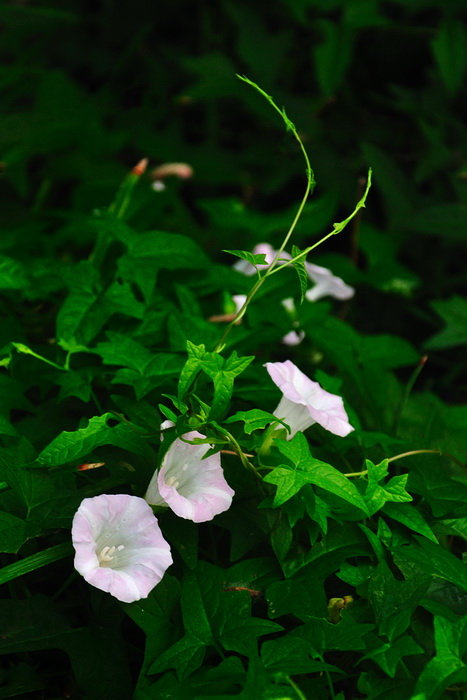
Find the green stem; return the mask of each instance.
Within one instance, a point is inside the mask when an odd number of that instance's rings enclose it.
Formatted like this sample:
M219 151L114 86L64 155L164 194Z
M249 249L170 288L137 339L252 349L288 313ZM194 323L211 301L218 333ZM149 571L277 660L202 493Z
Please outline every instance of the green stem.
M420 449L418 450L414 450L399 454L392 457L388 458L388 464L399 459L420 454L435 454L446 457L450 459L463 468L465 468L465 464L463 463L453 455L437 449ZM358 471L360 472L346 473L342 474L347 477L352 477L366 475L368 472L368 470Z
M67 371L67 367L62 366L36 353L24 344L12 342L11 345L19 352L23 354L27 354L61 371Z
M131 201L135 187L143 174L147 166L147 159L143 159L128 173L118 188L115 198L108 208L108 213L117 219L123 219L127 211ZM89 257L89 259L96 267L100 267L104 260L109 244L112 239L111 234L105 230L99 233L96 244Z
M350 215L344 220L334 225L334 229L318 241L312 245L303 250L296 256L287 261L279 268L270 273L271 274L278 272L284 267L290 266L297 261L305 257L312 251L332 236L337 234L344 230L347 225L357 214L361 208L365 206L366 199L370 190L372 179L372 169L370 168L368 172L367 184L363 196L359 201ZM266 272L263 279L269 274ZM272 266L267 271L271 270Z
M213 352L221 352L225 345L225 341L232 329L243 317L252 299L266 281L267 277L271 275L278 264L281 255L288 243L301 216L307 200L312 189L316 183L308 155L301 139L294 124L287 116L284 110L279 108L275 103L273 99L254 82L243 76L237 75L238 78L254 88L268 101L276 112L280 115L286 126L298 143L305 161L307 182L305 191L296 214L273 261L269 266L264 275L259 277L248 294L244 303L238 311L232 321L228 324L216 346Z
M290 676L285 676L286 679L288 683L293 689L297 696L300 700L307 700L306 696L303 693L296 683L293 680Z

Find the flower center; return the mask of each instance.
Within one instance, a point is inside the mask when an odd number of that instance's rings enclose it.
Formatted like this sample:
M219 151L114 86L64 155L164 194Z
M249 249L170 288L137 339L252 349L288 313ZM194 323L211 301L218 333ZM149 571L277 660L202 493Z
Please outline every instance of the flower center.
M108 564L113 561L116 554L124 549L124 545L121 544L116 546L107 546L103 547L98 556L99 563L104 566Z
M176 489L179 487L180 483L174 476L170 476L165 480L166 485L172 487Z

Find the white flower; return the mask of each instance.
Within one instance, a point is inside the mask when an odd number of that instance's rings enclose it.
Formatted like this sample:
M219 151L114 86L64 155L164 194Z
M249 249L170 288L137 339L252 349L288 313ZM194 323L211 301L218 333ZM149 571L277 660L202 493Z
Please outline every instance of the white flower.
M163 537L156 518L151 509L144 499L125 494L111 495L104 494L93 498L84 499L74 517L72 527L72 539L75 552L74 566L87 582L100 589L109 593L121 601L129 603L146 597L162 578L166 570L172 563L170 547Z
M326 268L306 262L305 265L308 276L316 285L308 290L305 295L307 300L312 301L316 301L325 296L330 296L342 300L351 298L354 294L354 289L348 285L340 278L334 275L331 271Z
M305 334L303 330L298 331L292 330L282 337L282 343L289 346L296 346L300 344L305 338Z
M289 425L291 432L288 439L294 436L296 432L303 431L310 426L317 423L330 432L343 437L355 429L349 424L342 398L326 391L316 382L312 381L291 362L288 360L284 362L268 363L265 366L272 380L282 390L283 396L273 414Z
M160 506L168 506L179 516L197 523L211 520L216 515L230 508L234 492L226 482L221 465L219 452L204 459L203 458L210 448L208 444L190 444L178 438L172 444L165 455L160 469L153 475L145 496L148 503ZM182 436L187 440L206 437L195 430Z

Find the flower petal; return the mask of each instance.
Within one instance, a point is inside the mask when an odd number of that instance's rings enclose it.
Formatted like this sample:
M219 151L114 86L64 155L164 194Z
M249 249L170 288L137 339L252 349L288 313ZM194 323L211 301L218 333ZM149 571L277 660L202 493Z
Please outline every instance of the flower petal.
M330 296L342 300L349 299L354 295L355 291L352 287L348 285L340 278L336 276L328 269L311 263L305 262L305 266L309 277L316 285L308 290L305 295L308 301L316 301L325 296Z
M177 438L172 444L166 454L161 467L152 478L146 494L146 500L153 505L167 505L179 516L197 523L207 521L230 507L234 492L226 482L221 465L219 453L203 458L210 448L207 444L194 445ZM183 436L187 440L206 437L195 430Z
M93 498L84 499L73 519L72 532L72 539L76 554L74 564L78 572L91 584L109 593L123 602L131 602L146 597L162 578L166 570L172 562L170 547L163 537L153 512L144 499L125 494L111 495L104 494Z
M284 420L292 429L291 437L299 430L305 429L297 426L306 422L301 411L297 413L297 409L291 405L294 404L305 407L311 419L332 433L344 437L355 429L350 424L341 397L326 391L318 383L311 380L289 360L284 362L266 363L266 368L273 381L281 390L289 405L282 400L274 413L278 417ZM290 415L283 415L288 406ZM281 416L276 411L280 409L282 412Z

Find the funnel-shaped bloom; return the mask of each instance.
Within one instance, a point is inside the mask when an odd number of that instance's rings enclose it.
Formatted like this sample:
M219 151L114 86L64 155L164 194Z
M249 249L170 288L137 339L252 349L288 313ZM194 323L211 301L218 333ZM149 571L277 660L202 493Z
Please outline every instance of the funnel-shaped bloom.
M289 425L291 432L289 439L299 431L303 431L316 422L327 430L337 435L344 437L354 429L348 422L348 417L344 408L342 398L326 391L316 382L312 381L291 362L288 360L284 362L269 363L265 365L272 380L282 392L283 396L273 414Z
M197 523L211 520L216 515L227 510L231 504L234 492L226 482L221 465L219 452L204 459L203 458L210 448L208 444L190 444L178 438L172 443L165 456L161 467L153 476L145 496L148 503L160 506L168 506L179 516ZM206 437L195 430L182 436L187 440Z
M144 499L125 494L113 495L104 494L91 498L84 499L74 517L72 527L72 538L75 554L74 566L87 582L100 589L109 593L121 601L129 603L147 597L151 590L157 585L172 562L170 547L163 537L156 518L151 509Z
M306 292L306 299L310 301L316 301L325 296L330 296L342 300L351 298L354 294L354 289L348 285L340 278L334 275L329 269L306 262L305 265L308 277L316 284Z

